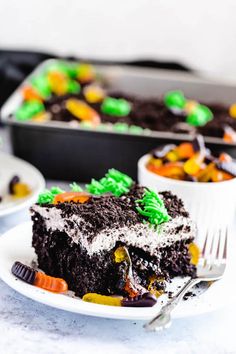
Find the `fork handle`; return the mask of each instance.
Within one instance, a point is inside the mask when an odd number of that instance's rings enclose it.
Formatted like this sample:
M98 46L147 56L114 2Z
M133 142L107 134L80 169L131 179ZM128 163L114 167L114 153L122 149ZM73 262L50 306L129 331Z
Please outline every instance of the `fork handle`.
M167 328L171 325L171 313L172 311L177 305L189 289L190 289L195 285L201 281L198 277L194 279L189 279L189 280L178 293L163 306L157 316L154 317L151 321L144 325L144 328L149 331L157 331L162 329Z

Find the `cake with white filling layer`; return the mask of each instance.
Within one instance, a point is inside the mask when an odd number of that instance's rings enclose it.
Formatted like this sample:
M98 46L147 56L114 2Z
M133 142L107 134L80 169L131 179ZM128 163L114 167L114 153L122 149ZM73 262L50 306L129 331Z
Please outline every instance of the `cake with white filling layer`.
M196 234L196 226L185 209L181 200L169 192L162 192L158 195L154 192L137 185L127 176L111 169L103 180L92 182L87 188L87 192L73 191L68 193L58 190L42 196L38 203L31 208L33 224L33 246L37 254L39 267L48 274L65 279L68 283L69 289L74 291L77 295L82 296L87 293L114 294L129 297L135 296L146 291L157 293L163 290L164 283L174 276L181 275L195 276L196 270L189 248L192 244Z

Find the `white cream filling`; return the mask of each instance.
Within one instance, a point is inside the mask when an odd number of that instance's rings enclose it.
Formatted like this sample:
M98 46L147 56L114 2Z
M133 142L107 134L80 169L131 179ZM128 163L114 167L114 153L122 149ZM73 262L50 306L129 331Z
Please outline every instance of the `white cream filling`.
M44 219L47 230L56 231L63 231L71 238L74 243L78 244L88 252L89 256L103 251L107 251L115 247L115 245L118 241L136 247L143 249L153 255L155 254L158 248L168 246L177 241L187 239L196 235L196 226L190 218L180 216L160 225L155 229L148 224L138 224L130 226L105 228L89 241L91 233L85 232L89 225L91 227L93 226L86 220L76 215L73 215L69 218L64 218L60 209L42 207L35 205L32 209L40 214ZM175 235L175 229L180 226L183 228ZM85 224L87 228L83 228Z

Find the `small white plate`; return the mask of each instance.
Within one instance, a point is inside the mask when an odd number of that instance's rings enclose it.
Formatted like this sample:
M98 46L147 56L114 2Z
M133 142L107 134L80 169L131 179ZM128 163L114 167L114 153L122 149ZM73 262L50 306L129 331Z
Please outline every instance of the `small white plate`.
M7 215L28 207L34 203L37 199L38 194L45 188L45 181L42 175L35 167L28 163L20 159L13 156L2 153L0 153L0 196L3 196L3 200L0 204L0 217ZM15 175L19 176L23 183L26 183L30 188L32 192L27 197L21 198L16 199L10 196L6 196L8 191L8 186L11 179Z
M12 229L0 237L0 278L11 287L20 293L34 300L47 305L64 310L87 315L110 318L132 320L147 320L156 314L161 305L161 297L156 305L151 308L133 308L108 306L93 304L84 302L78 298L65 295L51 293L23 282L12 275L11 268L15 261L20 261L26 264L30 264L33 259L36 259L34 251L31 246L32 234L32 224L27 222ZM210 288L198 296L193 297L188 300L181 303L173 313L173 318L178 318L202 314L218 309L234 301L234 295L232 291L232 282L236 261L232 264L234 256L229 261L224 278L210 286ZM232 245L229 249L235 249Z

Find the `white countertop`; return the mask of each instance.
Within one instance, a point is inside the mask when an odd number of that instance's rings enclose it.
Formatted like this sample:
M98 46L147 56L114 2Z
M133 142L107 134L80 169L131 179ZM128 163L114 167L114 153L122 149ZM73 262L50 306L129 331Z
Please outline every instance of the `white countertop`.
M32 354L37 353L44 354L83 353L87 354L96 352L96 354L112 352L112 354L131 353L137 354L141 353L182 354L236 354L235 326L236 316L236 295L235 298L235 307L226 306L223 310L196 317L175 320L170 329L156 333L147 333L142 329L143 322L137 322L96 318L70 313L45 306L29 299L17 293L6 285L0 279L0 354ZM6 218L0 219L0 234L21 222L29 219L27 210ZM9 147L5 145L5 150L9 151ZM232 292L236 288L234 285ZM0 135L3 135L1 129Z

